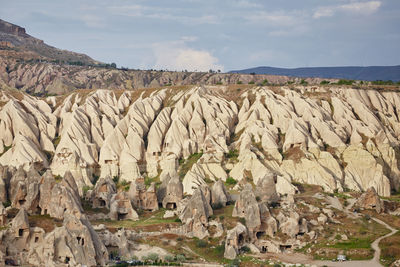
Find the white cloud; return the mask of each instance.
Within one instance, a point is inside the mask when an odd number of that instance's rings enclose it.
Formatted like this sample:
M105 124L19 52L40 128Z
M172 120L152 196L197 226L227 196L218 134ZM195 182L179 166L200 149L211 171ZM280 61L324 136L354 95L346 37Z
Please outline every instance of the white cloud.
M382 3L381 1L368 1L366 2L351 2L351 3L334 6L328 6L320 7L316 9L313 15L313 18L331 17L336 14L334 13L341 12L355 13L358 14L369 15L376 12L380 7Z
M317 19L323 17L329 17L333 16L335 12L335 8L329 7L320 7L322 8L318 8L314 13L312 17Z
M282 12L271 12L271 13L263 11L260 11L247 17L247 19L254 23L268 23L269 25L280 26L290 26L294 25L298 23L298 19L294 15Z
M153 51L155 59L155 63L154 68L159 69L178 70L179 71L183 70L194 71L207 71L211 69L216 70L223 70L224 69L222 65L218 64L218 59L212 55L209 51L201 50L194 49L187 46L185 42L189 42L184 38L179 41L159 43L153 44Z
M236 4L238 7L247 8L260 8L263 6L259 4L248 0L239 0L241 1L237 1Z
M81 19L88 27L95 28L103 28L105 25L105 23L103 19L95 15L90 14L86 14L81 17Z
M204 24L215 24L219 23L219 18L215 15L208 15L190 16L177 14L175 9L168 9L156 7L152 7L141 5L129 5L127 6L112 6L108 8L113 15L141 18L151 19L158 20L168 20L175 21L179 22L183 24L197 25Z
M377 11L381 5L381 1L371 1L367 2L356 2L348 4L342 5L339 7L343 10L355 13L367 14L371 14Z

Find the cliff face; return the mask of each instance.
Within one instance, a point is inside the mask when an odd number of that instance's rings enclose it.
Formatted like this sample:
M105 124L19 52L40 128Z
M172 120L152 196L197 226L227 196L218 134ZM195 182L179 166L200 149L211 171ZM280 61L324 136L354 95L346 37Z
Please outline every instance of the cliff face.
M0 19L0 32L1 32L5 33L22 37L29 37L28 33L27 35L25 29L19 26L12 24Z
M183 180L184 192L190 194L207 179L216 180L231 177L239 181L251 179L256 184L268 173L278 173L278 192L290 191L290 181L319 185L329 192L350 189L361 192L373 186L380 195L389 196L392 190L398 190L400 181L398 144L400 135L400 94L396 92L383 92L335 87L256 87L238 90L223 86L187 86L179 88L150 89L133 91L87 90L60 97L36 98L23 94L2 92L3 107L0 112L0 130L1 165L29 168L31 164L39 168L51 168L54 174L63 175L67 169L71 171L79 187L91 184L93 175L120 177L128 181L133 181L144 173L150 177L160 175L161 180L179 171L178 160L202 152L202 156L185 175Z
M8 53L1 53L2 56L15 56L15 51L21 54L16 58L22 59L28 55L29 60L43 60L52 61L75 62L80 62L86 65L99 63L86 55L65 50L58 49L49 45L48 45L41 40L33 37L26 33L25 29L21 27L2 20L0 18L0 40L3 44L0 48L0 52L5 47L4 44L8 44L6 47ZM10 48L12 48L12 52L10 53Z

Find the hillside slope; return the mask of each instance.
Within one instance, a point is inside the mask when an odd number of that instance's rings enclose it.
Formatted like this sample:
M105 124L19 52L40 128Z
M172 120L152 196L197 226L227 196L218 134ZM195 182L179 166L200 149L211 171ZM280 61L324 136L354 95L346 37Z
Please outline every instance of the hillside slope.
M10 23L0 19L0 48L27 52L31 52L34 55L45 60L60 62L80 63L85 65L89 65L98 64L99 62L94 60L87 55L59 49L46 44L43 41L33 37L26 33L25 29L19 26Z

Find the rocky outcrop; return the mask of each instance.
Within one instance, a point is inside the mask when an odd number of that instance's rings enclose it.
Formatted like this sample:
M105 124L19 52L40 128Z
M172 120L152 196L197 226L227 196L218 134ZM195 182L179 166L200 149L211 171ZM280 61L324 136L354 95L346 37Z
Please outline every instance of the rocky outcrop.
M224 207L228 204L227 203L231 201L231 197L224 184L222 180L218 180L218 181L214 183L211 189L211 203L213 207L216 206L220 206Z
M144 178L139 178L135 180L135 181L131 183L130 188L128 193L134 207L138 209L154 211L158 210L158 203L155 183L153 183L146 189Z
M105 247L101 241L98 235L85 217L73 215L68 213L64 219L63 226L58 227L44 237L44 239L35 246L31 246L28 253L28 263L37 266L43 265L48 266L60 266L60 264L66 264L70 266L86 265L87 266L104 266L108 261L108 253Z
M232 215L234 217L244 218L248 229L252 233L256 233L259 229L261 225L260 209L251 185L250 184L246 184L240 194L239 199L235 202L235 206L233 210Z
M357 201L354 205L355 208L370 209L374 209L378 213L380 213L384 211L384 205L383 200L381 200L376 191L374 187L371 187L359 197Z
M259 198L261 202L270 203L275 203L279 201L279 197L277 192L276 189L276 183L277 177L271 174L272 175L267 175L260 179L259 180L256 186L255 192L255 196Z
M179 177L177 174L171 178L166 180L167 184L166 188L165 189L165 195L162 201L162 206L165 208L169 209L173 209L177 208L179 201L183 199L183 186L179 179Z
M55 184L51 191L51 196L48 203L47 209L45 208L42 210L43 214L48 214L52 217L60 219L64 219L64 213L68 212L77 216L81 214L83 211L77 186L73 177L71 173L67 172L61 182Z
M0 226L2 226L6 225L7 221L7 214L5 209L1 201L0 204Z
M110 209L109 218L113 220L124 220L128 219L133 220L138 220L139 218L138 214L137 214L132 205L127 192L121 191L116 194L111 198L110 205Z
M112 196L117 193L116 186L113 180L108 177L106 178L100 178L97 182L95 186L95 187L91 193L90 199L93 208L110 208L110 204Z
M188 234L196 237L202 239L210 235L207 229L208 225L208 218L214 213L210 205L210 200L207 196L206 190L202 188L198 188L193 194L187 202L179 216L180 219L184 225L185 230Z
M248 236L246 227L240 223L236 223L238 224L232 229L227 231L227 236L225 242L225 246L224 257L228 259L235 259L239 252L239 250L245 243L248 239Z

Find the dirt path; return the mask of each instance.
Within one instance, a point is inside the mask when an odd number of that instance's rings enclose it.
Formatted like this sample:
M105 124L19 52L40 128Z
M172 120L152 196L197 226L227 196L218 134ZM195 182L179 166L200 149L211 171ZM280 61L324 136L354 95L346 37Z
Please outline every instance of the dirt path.
M373 217L372 219L377 222L384 226L392 232L375 240L371 245L371 246L375 251L373 260L375 260L378 264L379 262L381 250L379 247L379 242L383 239L393 235L394 234L399 230L393 228L384 222L378 219Z
M376 239L371 245L372 249L374 249L374 258L368 261L350 261L342 262L320 261L314 261L309 263L314 264L321 266L325 265L330 267L331 266L336 266L357 267L366 267L364 266L373 267L381 267L380 260L380 255L381 251L379 247L379 242L383 239L388 237L396 233L398 230L393 228L384 222L374 217L370 218L384 226L391 231L391 232L383 236Z

